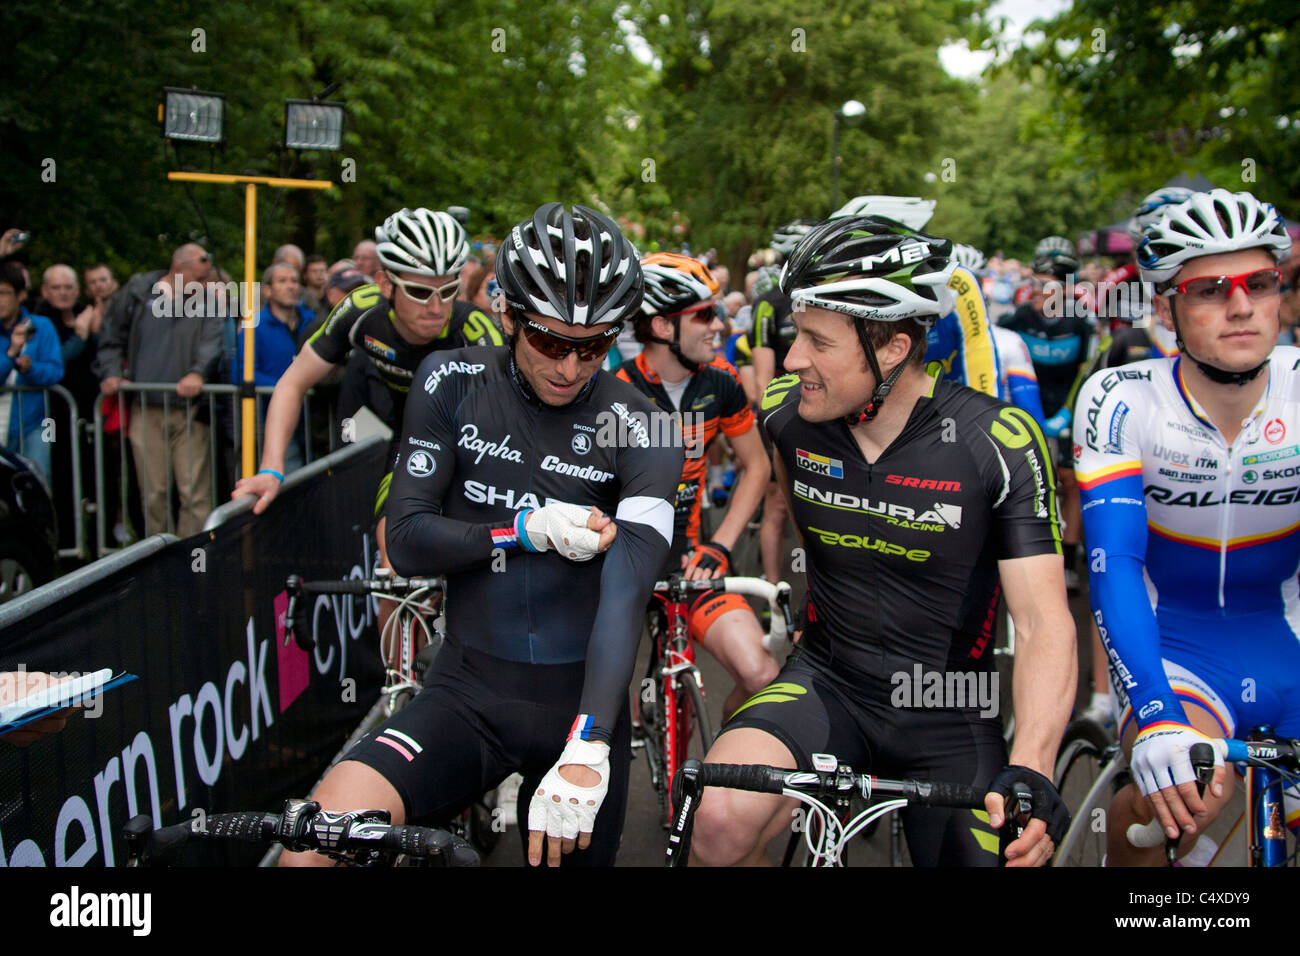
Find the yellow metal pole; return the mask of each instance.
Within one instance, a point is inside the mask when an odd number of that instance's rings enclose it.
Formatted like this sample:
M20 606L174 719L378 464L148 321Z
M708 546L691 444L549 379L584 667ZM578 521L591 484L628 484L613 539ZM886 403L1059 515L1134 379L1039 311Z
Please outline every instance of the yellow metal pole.
M240 298L243 305L243 360L242 378L247 393L242 400L242 478L252 477L256 470L256 397L252 390L254 377L255 324L257 303L254 295L255 283L257 184L248 181L245 186L245 240L244 293Z
M287 188L329 189L334 184L327 180L308 180L261 176L205 173L178 171L172 171L167 174L169 180L221 184L253 184Z

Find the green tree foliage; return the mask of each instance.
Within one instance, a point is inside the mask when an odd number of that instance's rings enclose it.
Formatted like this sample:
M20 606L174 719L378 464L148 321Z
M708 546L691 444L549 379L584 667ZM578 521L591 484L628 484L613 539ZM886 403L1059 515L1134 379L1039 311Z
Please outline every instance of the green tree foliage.
M1061 122L1090 131L1089 158L1098 168L1113 172L1137 196L1182 171L1197 170L1223 186L1254 191L1281 204L1300 193L1300 169L1293 159L1300 148L1300 5L1262 0L1227 0L1219 3L1076 0L1069 10L1043 24L1046 42L1016 54L1022 72L1041 68L1064 115Z
M109 259L117 267L156 267L179 242L206 237L231 272L242 257L242 195L231 186L168 184L165 171L179 167L331 179L338 187L328 193L260 191L259 265L275 245L291 240L328 256L344 255L386 215L402 205L469 206L471 231L498 235L546 199L592 203L613 177L610 144L616 140L627 158L647 152L617 117L637 113L650 71L628 53L612 0L450 3L445 0L377 0L340 4L298 0L269 4L240 0L215 5L183 0L112 0L63 8L52 18L38 0L9 0L0 10L0 35L6 36L8 69L0 96L0 229L15 223L34 232L33 261ZM218 150L188 144L165 153L156 111L165 85L222 92L227 96L226 145ZM286 154L280 149L284 97L306 97L336 81L349 113L342 152ZM55 182L41 182L42 161L55 160ZM345 160L356 175L345 182Z
M936 141L946 135L951 108L969 97L964 85L943 73L936 52L944 40L973 33L972 17L981 4L951 0L913 0L907 3L851 2L794 6L780 0L659 0L639 8L639 28L662 62L656 120L664 133L659 141L659 179L689 221L692 249L714 246L734 267L781 222L800 216L825 217L830 211L831 132L833 111L850 98L862 101L868 109L860 124L842 129L840 197L867 192L915 192L921 187Z

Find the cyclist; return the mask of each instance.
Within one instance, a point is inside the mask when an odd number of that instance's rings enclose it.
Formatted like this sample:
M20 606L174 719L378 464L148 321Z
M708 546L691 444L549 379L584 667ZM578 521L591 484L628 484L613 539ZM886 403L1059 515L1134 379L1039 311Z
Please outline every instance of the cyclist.
M496 264L510 348L471 348L428 356L420 365L406 413L388 504L390 556L399 574L446 574L446 639L417 698L360 742L327 776L313 797L328 808L375 807L390 810L395 821L449 818L515 770L523 774L519 818L529 820L528 860L540 864L545 835L548 863L559 865L562 848L577 864L613 864L622 826L630 752L627 698L645 607L672 538L672 499L682 468L682 448L650 447L652 404L628 384L599 369L622 324L641 310L642 274L635 251L612 220L590 209L550 203L516 226L503 244Z
M1229 799L1221 765L1203 799L1197 796L1188 750L1193 743L1267 724L1286 737L1300 736L1300 597L1295 580L1300 569L1300 493L1300 349L1276 346L1280 289L1277 266L1292 245L1275 207L1247 193L1217 189L1172 206L1146 232L1138 251L1142 279L1155 284L1158 320L1176 336L1181 356L1139 362L1091 376L1081 392L1074 432L1090 553L1092 609L1109 654L1122 734L1136 781L1116 795L1108 821L1110 863L1160 862L1160 852L1136 850L1122 837L1131 822L1157 816L1170 837L1199 834Z
M976 270L963 261L964 253L954 251L956 264L951 281L955 302L953 311L929 326L926 357L927 371L991 395L1007 398L1000 390L1002 373L990 319ZM854 216L865 216L893 223L907 231L918 232L924 228L933 214L936 202L915 197L881 196L858 196L832 215L832 219Z
M1029 352L1020 336L991 322L988 327L995 345L999 375L998 397L1029 412L1041 426L1045 420L1042 408L1037 379ZM987 261L982 252L974 247L962 244L953 244L952 259L977 277Z
M756 391L760 397L772 379L783 372L785 357L796 334L791 301L779 287L779 269L770 265L760 269L754 286L753 331L750 339ZM775 480L775 472L769 468L770 480L764 497L759 532L760 558L764 577L771 583L782 579L782 543L789 516L785 501ZM817 223L814 219L800 218L779 227L772 236L771 249L783 259L793 251L799 242Z
M646 287L641 314L635 319L636 339L645 346L633 362L621 366L617 373L661 408L681 414L688 451L677 494L673 547L661 574L682 570L689 580L723 577L730 568L730 552L763 496L770 470L753 414L734 368L713 355L711 342L721 323L711 305L718 286L709 270L692 258L672 253L655 253L641 260ZM723 706L728 715L776 676L778 664L761 646L763 629L743 595L702 592L690 609L690 636L715 656L737 683ZM728 437L743 475L735 490L726 516L707 543L700 540L700 506L704 488L706 453L720 432Z
M370 405L394 434L389 460L396 454L406 398L421 361L432 352L472 345L502 345L503 338L486 316L467 303L453 302L459 287L459 272L467 260L470 242L463 228L448 212L400 209L375 230L380 268L376 284L359 286L340 302L301 350L275 386L267 412L262 459L257 475L239 480L231 496L257 495L254 513L261 514L277 494L282 481L285 451L295 428L305 393L355 350L353 375L373 374L387 388L368 391L385 393ZM376 535L382 563L388 568L383 511L392 473L380 480L374 511L378 523ZM345 394L366 388L350 377L344 383ZM385 601L381 606L381 627L391 609Z
M1040 251L1033 263L1033 295L1000 324L1020 335L1030 352L1038 380L1044 414L1048 416L1042 428L1052 447L1060 485L1064 521L1064 553L1067 585L1071 591L1078 591L1077 558L1080 536L1080 504L1074 476L1069 432L1075 396L1087 367L1094 340L1094 326L1079 299L1062 295L1063 283L1079 269L1069 241L1060 237L1047 237L1037 246Z
M912 857L918 864L995 865L1003 799L1009 780L1024 781L1036 794L1034 819L1007 852L1015 866L1046 863L1068 819L1049 779L1075 681L1074 628L1065 596L1053 478L1044 440L1031 416L990 397L925 373L926 326L952 311L950 243L873 219L849 218L822 223L803 240L783 269L782 288L797 304L798 335L785 361L792 373L773 381L763 398L761 418L774 443L778 473L806 548L810 599L804 636L774 683L741 706L709 753L708 761L811 768L810 753L828 753L882 775L916 776L989 787L987 823L964 811L908 810L903 817ZM790 823L790 803L776 796L716 789L699 804L694 859L715 864L761 861L764 844ZM965 697L922 701L917 683L977 683L993 669L989 647L1000 576L1020 637L1014 686L1018 728L1010 767L995 706L984 714Z

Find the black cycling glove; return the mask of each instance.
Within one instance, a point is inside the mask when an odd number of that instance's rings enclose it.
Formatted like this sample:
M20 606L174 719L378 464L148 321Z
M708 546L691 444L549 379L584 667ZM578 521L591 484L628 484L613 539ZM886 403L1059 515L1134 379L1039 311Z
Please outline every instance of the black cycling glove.
M988 791L1003 796L1006 815L1009 819L1014 808L1009 805L1013 785L1018 782L1023 784L1029 789L1032 803L1031 817L1046 822L1048 835L1058 846L1069 827L1070 813L1051 780L1029 768L1017 765L1010 765L1001 770L989 786Z

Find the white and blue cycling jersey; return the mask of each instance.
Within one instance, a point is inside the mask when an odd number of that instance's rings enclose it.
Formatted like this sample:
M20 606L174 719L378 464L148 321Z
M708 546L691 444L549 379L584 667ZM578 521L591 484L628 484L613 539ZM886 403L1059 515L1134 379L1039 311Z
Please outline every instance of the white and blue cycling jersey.
M1217 717L1225 735L1265 724L1286 737L1300 736L1300 421L1300 348L1278 347L1269 358L1267 391L1230 445L1183 384L1181 358L1152 359L1095 373L1083 386L1075 407L1074 452L1089 554L1092 608L1110 659L1113 682L1129 720L1145 730L1161 723L1186 724L1182 700L1198 704Z
M996 347L1000 371L1000 384L998 397L1030 413L1042 428L1045 419L1040 396L1037 377L1028 348L1018 334L995 325L991 329Z

